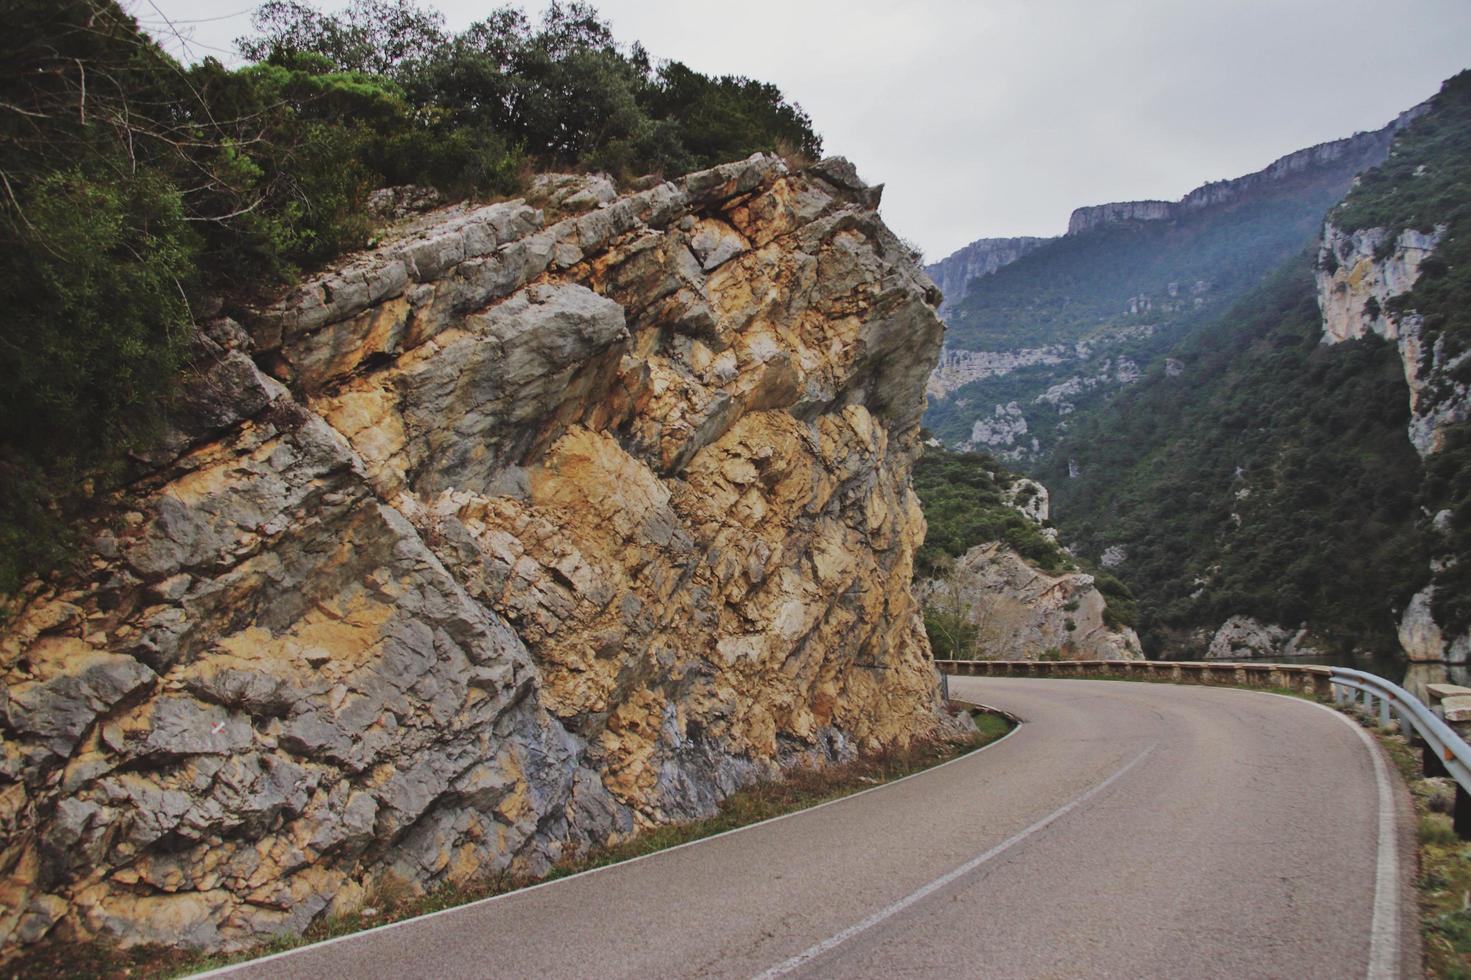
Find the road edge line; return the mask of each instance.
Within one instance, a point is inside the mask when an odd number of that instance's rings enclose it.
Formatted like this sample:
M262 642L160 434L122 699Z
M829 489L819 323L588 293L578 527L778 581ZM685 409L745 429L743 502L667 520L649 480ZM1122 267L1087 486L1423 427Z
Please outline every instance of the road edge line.
M332 945L362 938L378 933L525 894L602 872L658 857L711 841L761 827L858 798L940 770L946 767L972 758L1004 742L1022 729L1022 723L1018 722L1004 736L945 762L872 787L801 809L645 854L485 898L308 944L280 952L246 960L201 972L183 975L189 980L201 980L221 976Z
M1400 943L1403 919L1399 877L1399 842L1393 790L1381 747L1362 725L1340 710L1311 698L1245 688L1179 684L1172 686L1229 691L1246 695L1265 695L1307 705L1325 711L1351 728L1369 752L1375 777L1378 805L1375 881L1370 928L1370 954L1365 976L1370 980L1391 980L1400 976L1402 947ZM1108 678L1055 678L1062 681L1075 680L1108 683Z
M1110 776L1071 801L986 851L849 927L758 974L752 980L769 980L786 975L888 919L980 867L1084 804L1108 788L1142 762L1156 747L1152 745Z
M1370 980L1392 980L1400 975L1401 944L1400 939L1402 919L1399 880L1399 842L1393 790L1381 747L1362 725L1334 707L1303 698L1263 691L1243 691L1242 693L1266 694L1313 706L1329 713L1351 728L1369 752L1375 776L1378 801L1375 883L1370 930L1370 951L1366 977Z

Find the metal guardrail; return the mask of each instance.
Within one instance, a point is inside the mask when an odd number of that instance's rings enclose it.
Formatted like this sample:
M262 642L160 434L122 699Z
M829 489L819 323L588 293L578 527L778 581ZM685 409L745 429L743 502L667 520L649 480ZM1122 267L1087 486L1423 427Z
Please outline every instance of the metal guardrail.
M1427 776L1450 776L1456 784L1453 824L1461 839L1471 839L1471 746L1447 723L1416 697L1401 687L1377 675L1346 668L1332 668L1332 683L1336 703L1362 706L1371 716L1377 715L1381 726L1388 727L1393 719L1398 721L1401 732L1420 745L1422 752L1422 768Z
M1453 822L1458 836L1471 840L1471 747L1451 726L1411 693L1382 677L1353 669L1312 665L1202 661L936 661L948 697L948 676L1073 677L1115 677L1210 685L1289 689L1321 697L1331 696L1339 706L1360 706L1386 727L1397 720L1401 731L1420 748L1426 776L1448 776L1456 782Z

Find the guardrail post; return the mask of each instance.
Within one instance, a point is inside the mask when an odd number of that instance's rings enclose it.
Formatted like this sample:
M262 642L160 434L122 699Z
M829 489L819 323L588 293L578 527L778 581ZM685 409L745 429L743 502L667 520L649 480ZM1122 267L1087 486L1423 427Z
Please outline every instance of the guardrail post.
M1422 770L1426 778L1443 778L1449 776L1449 772L1445 767L1439 753L1427 740L1423 745L1422 754Z
M943 701L948 705L950 698L950 694L948 678L948 674L941 672L941 691Z
M1471 839L1471 795L1457 782L1455 788L1455 801L1453 811L1453 827L1458 837L1464 840Z

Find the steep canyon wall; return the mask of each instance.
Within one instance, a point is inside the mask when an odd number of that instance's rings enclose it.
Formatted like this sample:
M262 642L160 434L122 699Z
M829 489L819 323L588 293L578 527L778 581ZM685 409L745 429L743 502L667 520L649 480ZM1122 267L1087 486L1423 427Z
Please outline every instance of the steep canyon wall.
M305 282L272 306L214 318L199 337L200 369L168 439L90 532L81 576L32 585L19 600L0 646L6 684L0 706L0 935L11 948L49 935L235 949L352 907L386 875L419 889L508 871L538 873L568 853L662 821L707 814L731 790L797 762L826 760L935 733L946 725L910 575L925 525L910 485L925 381L940 351L939 293L875 213L880 195L837 158L794 173L775 157L758 156L619 197L604 179L542 180L529 200L429 211L388 232L379 246Z

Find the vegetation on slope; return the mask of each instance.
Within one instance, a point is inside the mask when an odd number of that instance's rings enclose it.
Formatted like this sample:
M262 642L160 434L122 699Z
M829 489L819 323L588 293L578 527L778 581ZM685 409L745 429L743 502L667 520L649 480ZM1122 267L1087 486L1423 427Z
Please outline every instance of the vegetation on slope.
M1043 532L1043 526L1022 515L1010 501L1025 505L1034 491L1028 483L1011 492L1020 477L1002 467L995 459L983 453L958 453L927 445L914 470L914 486L922 502L928 527L926 538L916 557L915 577L943 579L951 573L955 561L973 547L993 542L1002 543L1041 570L1055 574L1079 570L1079 562ZM972 658L983 644L982 632L965 609L945 603L930 603L924 609L925 625L936 658ZM1137 602L1127 586L1109 573L1090 569L1105 601L1104 620L1111 627L1134 627L1138 616Z
M1111 378L1068 396L1066 411L1036 396L1074 376L1099 371L1101 357L1125 358L1146 369L1190 333L1214 321L1227 308L1317 235L1324 212L1344 195L1358 170L1377 159L1383 143L1367 141L1356 154L1247 194L1237 200L1169 221L1121 223L1055 239L974 285L947 315L947 345L966 350L1015 350L1094 339L1101 340L1094 362L1042 365L972 382L931 403L924 421L949 446L967 442L975 419L991 415L995 406L1017 401L1029 425L1020 457L1028 460L1034 438L1046 453L1077 416L1098 408L1119 385ZM1117 328L1152 327L1144 335L1118 336Z
M509 6L452 36L438 13L405 0L354 0L342 15L325 15L291 0L271 0L256 13L256 34L240 43L252 63L233 70L212 59L187 67L169 56L112 0L17 0L0 68L0 299L11 322L0 341L0 481L0 593L12 591L29 571L58 566L68 555L65 527L89 494L121 479L129 452L146 442L183 369L196 318L223 299L226 308L365 243L373 230L364 206L370 191L415 182L460 197L514 194L530 171L557 168L606 169L621 177L647 172L678 173L767 149L816 157L822 146L805 113L773 86L741 77L707 77L675 61L655 64L639 44L624 49L589 5L553 3L537 25Z
M1435 251L1421 266L1421 277L1410 292L1391 301L1391 312L1415 311L1422 316L1426 369L1438 343L1442 364L1464 356L1461 365L1443 374L1441 390L1428 394L1431 404L1446 396L1449 384L1471 386L1471 281L1471 70L1449 79L1436 97L1431 111L1414 122L1397 141L1388 161L1365 175L1340 206L1329 215L1329 220L1346 231L1377 227L1389 230L1389 242L1407 227L1427 231L1443 226L1445 230ZM1449 511L1438 552L1459 559L1436 575L1436 620L1456 634L1471 628L1471 422L1450 428L1442 449L1427 459L1422 503L1429 512Z
M1017 441L1021 458L1029 458L1033 438L1045 450L1054 444L1058 433L1066 429L1070 416L1102 403L1117 387L1116 376L1123 359L1138 365L1148 365L1167 349L1176 331L1143 336L1108 337L1104 351L1113 359L1108 377L1093 387L1071 393L1060 401L1037 400L1040 393L1074 376L1088 377L1089 372L1100 372L1101 360L1088 363L1073 362L1062 367L1051 364L1038 364L1021 367L1002 375L972 381L953 390L944 398L931 398L924 416L925 425L946 445L962 445L970 438L975 420L994 414L994 406L1017 402L1026 419L1027 431Z
M1072 559L1057 544L1042 534L1042 528L1007 502L1007 491L1019 477L1003 468L995 459L983 453L958 453L927 445L914 470L914 488L922 503L928 528L925 541L916 556L916 576L929 578L942 572L950 559L960 557L972 547L989 542L1002 542L1042 570L1057 572L1075 569Z
M1395 346L1375 337L1324 348L1309 259L1305 254L1291 261L1214 325L1198 333L1173 352L1186 366L1178 378L1157 371L1078 424L1042 474L1054 491L1054 518L1083 553L1096 555L1111 544L1125 545L1128 557L1118 574L1140 596L1142 637L1151 652L1190 646L1195 629L1212 629L1231 614L1246 614L1293 628L1303 624L1339 647L1394 651L1397 614L1426 577L1427 558L1419 527L1419 460L1405 437L1409 397ZM1068 458L1081 468L1078 480L1067 479Z

